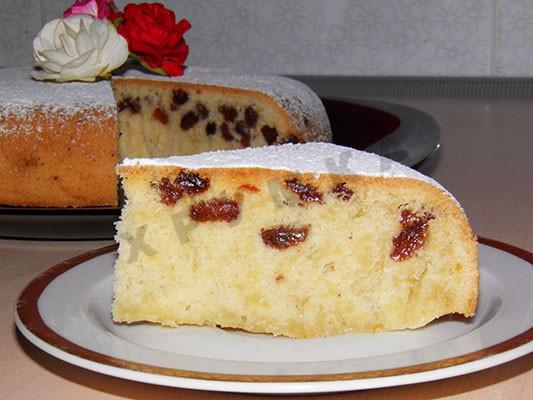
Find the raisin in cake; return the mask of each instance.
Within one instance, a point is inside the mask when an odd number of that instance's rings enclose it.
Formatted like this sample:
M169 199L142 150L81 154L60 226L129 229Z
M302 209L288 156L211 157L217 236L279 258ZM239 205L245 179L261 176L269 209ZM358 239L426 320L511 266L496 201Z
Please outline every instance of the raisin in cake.
M188 67L183 76L175 78L158 77L134 70L129 71L113 79L113 87L118 106L120 127L123 134L120 140L120 154L129 157L156 157L197 153L212 150L262 146L290 142L327 141L331 140L330 126L322 103L315 93L305 85L297 81L278 76L237 75L229 70Z
M115 269L113 317L116 322L148 321L168 326L186 324L228 327L300 338L356 332L373 332L418 328L443 315L457 313L469 317L475 313L478 291L477 243L464 212L456 200L433 180L415 171L382 157L327 143L310 143L216 152L163 159L128 159L118 167L127 199L118 227L119 255Z
M126 72L123 77L95 83L65 83L59 84L31 80L29 68L0 69L0 85L3 89L0 107L0 205L33 206L78 207L117 205L117 180L115 172L116 162L126 157L146 157L188 154L217 149L236 148L281 143L287 141L301 142L332 139L325 110L318 97L303 84L282 77L235 76L228 72L187 67L185 77L167 78L134 71Z

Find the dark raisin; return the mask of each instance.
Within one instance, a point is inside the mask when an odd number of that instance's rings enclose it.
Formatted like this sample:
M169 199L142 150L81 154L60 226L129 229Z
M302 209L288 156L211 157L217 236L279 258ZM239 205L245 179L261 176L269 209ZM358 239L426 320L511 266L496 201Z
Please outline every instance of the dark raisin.
M238 111L235 107L226 105L221 105L218 110L224 117L225 121L230 122L234 122L238 115Z
M154 110L152 117L157 120L163 124L168 124L169 120L167 113L160 108L159 107Z
M390 258L395 261L402 261L409 258L419 249L423 246L428 235L429 231L429 221L435 218L431 213L427 212L420 214L413 213L411 210L405 209L401 213L400 223L402 228L401 232L392 240L393 244L393 249L390 255Z
M172 182L169 177L163 177L158 183L152 183L152 187L156 188L160 195L160 199L162 203L169 206L173 206L183 195L185 193L189 195L193 195L204 192L209 188L210 184L209 179L200 177L200 175L192 172L181 171Z
M197 222L208 222L219 221L230 222L238 218L240 212L238 203L233 200L216 198L205 202L207 201L200 201L199 203L191 205L189 213L191 219Z
M137 97L131 101L130 106L132 113L136 114L140 112L142 107L141 106L140 100L139 97Z
M215 134L216 132L217 126L215 122L209 122L206 126L206 134L209 136L211 136Z
M182 170L179 174L174 181L174 184L178 186L186 193L190 195L205 192L210 187L210 182L208 178L202 178L198 173L184 171Z
M128 104L126 100L124 99L117 103L118 112L123 112L128 106Z
M236 133L240 135L241 137L240 143L242 147L249 147L251 142L251 136L249 132L249 128L244 120L241 120L236 123L235 128Z
M248 106L245 110L245 120L248 127L253 128L257 125L258 119L258 114L256 110L251 106Z
M136 114L140 112L141 110L140 98L138 97L134 98L128 97L126 97L120 101L117 105L119 113L127 109L129 109L131 113Z
M249 129L245 121L243 120L238 120L235 125L235 132L241 136L245 136L249 135Z
M345 182L338 184L332 188L331 192L337 196L337 198L343 201L348 201L352 198L353 194L353 190L352 190L347 187Z
M157 184L153 183L151 187L155 187L158 191L160 196L160 201L167 206L171 206L175 205L177 201L181 198L183 194L183 190L179 187L172 183L168 177L163 177Z
M310 226L306 226L298 228L290 226L276 226L276 227L261 230L261 237L265 245L276 249L283 250L301 243L307 238Z
M180 127L184 130L188 130L192 128L199 121L199 117L198 116L195 112L191 111L189 111L183 116L181 120Z
M201 119L203 120L207 118L209 114L209 111L206 106L202 103L197 103L196 106L196 110L200 118Z
M230 131L228 124L224 122L220 127L221 128L222 136L226 141L232 141L234 138Z
M241 147L249 147L251 143L251 137L250 135L246 135L241 138L240 143Z
M305 116L303 116L303 122L305 127L309 127L309 119Z
M277 139L278 135L277 129L275 127L271 127L267 125L264 125L261 129L261 131L268 145L271 145L275 143Z
M301 201L306 202L312 202L323 203L323 195L316 188L309 184L305 184L301 182L296 178L285 180L287 187L296 194L297 194Z
M189 96L187 92L181 89L175 89L177 90L173 90L172 95L173 93L172 99L173 103L177 106L183 105L184 104L189 100Z

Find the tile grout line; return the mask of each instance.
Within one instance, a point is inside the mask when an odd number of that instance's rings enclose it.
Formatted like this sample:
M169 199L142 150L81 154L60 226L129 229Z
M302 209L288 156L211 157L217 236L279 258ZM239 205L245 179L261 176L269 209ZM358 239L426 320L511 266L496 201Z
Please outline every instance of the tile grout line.
M499 37L498 32L499 32L498 15L498 0L491 0L490 19L490 29L489 36L490 34L488 69L488 75L493 77L496 73L496 50L497 42Z
M45 0L39 0L39 6L40 20L41 28L44 24L44 12L43 1Z

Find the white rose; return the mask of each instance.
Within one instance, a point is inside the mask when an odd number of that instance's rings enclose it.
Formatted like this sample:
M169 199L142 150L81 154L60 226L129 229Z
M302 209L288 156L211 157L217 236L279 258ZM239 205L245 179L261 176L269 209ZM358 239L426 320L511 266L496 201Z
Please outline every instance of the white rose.
M33 42L34 52L34 64L43 69L32 71L32 78L40 80L51 80L61 82L77 80L82 81L93 81L98 77L108 77L111 72L122 65L128 59L128 46L126 41L117 31L113 24L106 20L100 20L88 15L73 15L63 19L56 19L46 23Z

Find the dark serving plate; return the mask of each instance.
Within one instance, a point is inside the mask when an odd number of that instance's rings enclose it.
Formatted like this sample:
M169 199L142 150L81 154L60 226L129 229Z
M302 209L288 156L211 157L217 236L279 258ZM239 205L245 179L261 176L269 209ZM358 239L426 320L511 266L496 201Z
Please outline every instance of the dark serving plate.
M432 154L439 148L440 140L440 127L435 119L425 112L409 107L386 102L359 99L350 101L328 98L322 99L329 117L332 129L334 143L379 154L410 167L414 167Z
M367 100L343 100L331 98L322 98L331 124L334 143L379 154L414 168L438 149L440 141L440 126L430 115L416 109L391 103ZM73 240L112 239L115 233L114 224L120 215L120 207L70 208L0 207L0 238Z

